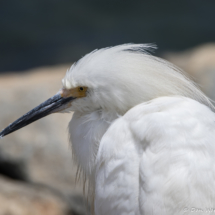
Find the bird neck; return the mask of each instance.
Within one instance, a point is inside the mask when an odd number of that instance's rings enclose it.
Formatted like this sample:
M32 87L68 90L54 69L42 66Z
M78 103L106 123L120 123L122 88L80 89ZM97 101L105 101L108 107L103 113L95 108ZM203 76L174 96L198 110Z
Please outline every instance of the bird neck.
M119 117L118 113L108 112L100 109L89 113L85 113L75 112L69 125L69 129L70 137L72 143L72 147L75 159L76 159L78 164L79 164L80 168L89 178L94 177L95 161L100 142L104 134L115 119Z

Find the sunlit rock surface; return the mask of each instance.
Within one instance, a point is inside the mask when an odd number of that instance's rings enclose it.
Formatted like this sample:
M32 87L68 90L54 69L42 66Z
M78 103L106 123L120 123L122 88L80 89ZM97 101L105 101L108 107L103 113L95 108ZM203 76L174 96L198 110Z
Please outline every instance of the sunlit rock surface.
M72 195L82 199L82 187L80 182L75 184L76 166L73 162L71 148L68 139L67 129L68 123L72 117L72 113L62 114L59 113L50 115L7 136L0 140L0 173L23 182L21 184L16 184L17 189L24 190L21 192L17 192L12 189L8 190L3 190L7 184L6 178L0 180L0 204L4 203L5 207L0 206L0 214L9 214L14 215L23 214L66 214L65 211L71 206L71 202L67 205L71 198ZM69 67L69 66L62 66L45 68L41 68L19 74L1 75L0 80L0 129L2 129L27 112L56 93L61 87L61 80L64 76L66 71ZM38 213L29 213L30 207L33 210L35 204L28 198L37 198L37 195L41 196L40 202L44 201L44 207L50 207L48 205L58 202L56 198L49 203L49 197L42 197L45 192L41 187L39 192L36 187L31 189L30 183L44 184L45 190L53 189L69 200L63 204L63 200L60 198L59 205L53 208L54 213L50 212L52 209L47 209L47 213L38 210ZM76 214L85 214L83 202L80 201L73 204L78 207L82 207L82 212ZM14 209L20 205L20 210L12 209L7 213L5 208L9 207L10 204ZM29 194L24 188L31 190ZM13 180L7 183L13 184ZM28 205L28 208L24 209L25 205ZM14 194L18 197L13 198ZM49 193L51 199L52 193ZM26 182L26 187L23 183Z
M211 44L207 44L196 47L182 52L174 53L167 53L164 55L164 59L165 58L176 65L184 70L198 83L200 88L212 99L215 100L215 43L209 43Z

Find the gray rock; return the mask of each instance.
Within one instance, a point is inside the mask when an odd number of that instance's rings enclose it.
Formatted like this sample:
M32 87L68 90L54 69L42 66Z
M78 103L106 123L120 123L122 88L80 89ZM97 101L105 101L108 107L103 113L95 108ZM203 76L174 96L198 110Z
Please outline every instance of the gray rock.
M44 186L37 184L26 183L10 180L1 176L0 177L0 214L15 215L76 215L83 215L88 214L86 204L81 196L74 196L70 199L66 196L62 195L62 193L48 187L49 186Z
M77 214L86 214L83 209L82 189L82 183L75 184L76 169L76 165L73 161L71 148L68 140L67 127L72 115L71 113L66 114L53 114L13 133L0 140L0 167L2 162L3 167L11 174L5 174L13 179L19 179L13 176L15 167L19 167L20 180L26 181L26 190L33 184L41 184L57 191L67 199L67 205L76 205ZM21 74L1 75L0 80L0 129L4 128L19 117L56 93L61 87L61 80L69 66L60 66L51 68L42 68L30 71ZM75 197L82 199L82 203L78 204ZM23 190L22 197L28 199ZM8 206L10 203L9 196L4 202L8 201ZM0 214L4 214L1 207L0 205ZM4 172L0 170L0 175L5 173ZM21 188L25 188L24 182ZM20 213L19 214L27 214L27 212ZM0 195L2 195L2 190L0 190ZM18 203L13 207L18 207ZM75 212L70 207L69 210ZM54 214L64 214L55 212ZM7 183L13 183L13 180ZM7 162L8 166L4 166ZM43 194L42 188L40 189Z
M215 43L209 43L211 44L206 44L186 51L177 53L166 53L163 57L165 58L176 65L181 68L185 71L198 83L200 88L212 99L215 100Z

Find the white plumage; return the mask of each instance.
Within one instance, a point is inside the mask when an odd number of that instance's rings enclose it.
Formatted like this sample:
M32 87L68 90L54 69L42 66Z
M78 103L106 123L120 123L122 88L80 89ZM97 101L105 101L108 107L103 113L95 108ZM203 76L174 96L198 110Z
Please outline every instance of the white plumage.
M186 214L193 213L194 208L202 208L206 212L206 208L215 208L215 164L215 131L215 116L211 109L214 109L208 98L178 69L171 64L165 61L147 54L146 50L151 46L129 44L95 51L87 55L70 69L63 80L63 87L72 88L79 86L87 86L89 90L87 97L74 101L70 109L75 112L69 126L69 131L74 153L79 165L90 181L95 197L95 214L99 215L112 214L133 214L162 215L183 214L186 209Z
M201 208L205 210L205 213L194 213L197 214L208 214L205 209L214 207L215 201L215 167L214 162L215 148L214 144L215 136L214 130L215 126L215 118L214 113L205 106L193 100L183 97L162 97L153 100L149 103L143 103L134 107L112 124L102 138L96 160L96 172L95 208L96 214L132 214L163 215L184 214L184 210L188 210L185 214L193 214L194 208Z
M118 215L125 214L146 215L201 214L208 214L208 210L215 208L215 120L214 107L206 96L180 70L164 60L152 56L147 53L152 47L148 45L128 44L94 51L84 57L70 68L62 81L63 87L60 95L65 98L65 95L72 95L70 103L63 109L75 112L69 125L69 131L73 152L81 170L89 182L89 187L94 203L94 210L96 215ZM75 90L81 91L86 88L86 95L79 95ZM5 135L10 132L4 130L0 135ZM62 111L58 106L58 111Z

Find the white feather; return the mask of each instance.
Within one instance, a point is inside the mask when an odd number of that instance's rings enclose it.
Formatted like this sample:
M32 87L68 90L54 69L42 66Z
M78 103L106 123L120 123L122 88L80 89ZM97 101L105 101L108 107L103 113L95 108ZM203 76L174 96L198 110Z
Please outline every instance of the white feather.
M163 97L154 100L149 103L143 103L131 109L123 116L115 121L106 132L101 141L96 161L96 181L95 204L96 214L134 214L161 215L184 214L184 210L188 210L185 214L193 214L192 210L200 208L204 210L204 212L194 214L208 214L205 209L214 207L215 197L215 167L214 163L215 147L215 115L210 109L193 100L183 97Z
M182 71L166 61L148 54L147 51L154 47L150 45L127 44L94 51L84 57L70 68L62 82L64 88L70 89L79 86L88 86L87 96L73 101L70 110L75 112L69 126L70 137L74 154L81 169L90 181L90 185L95 196L95 214L112 214L183 214L183 208L189 208L187 214L191 213L191 207L214 207L215 197L215 174L214 163L215 159L214 130L215 114L210 110L214 110L212 103Z

